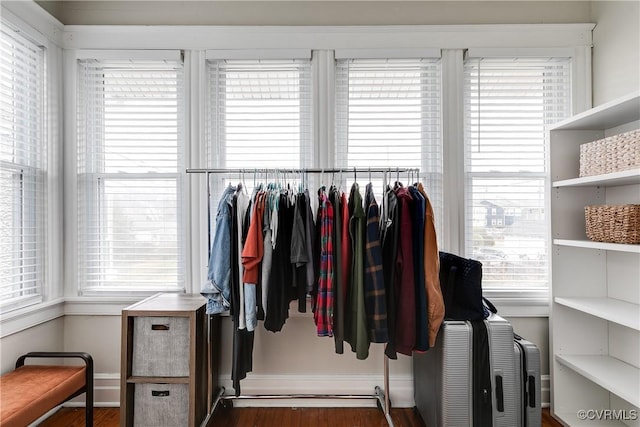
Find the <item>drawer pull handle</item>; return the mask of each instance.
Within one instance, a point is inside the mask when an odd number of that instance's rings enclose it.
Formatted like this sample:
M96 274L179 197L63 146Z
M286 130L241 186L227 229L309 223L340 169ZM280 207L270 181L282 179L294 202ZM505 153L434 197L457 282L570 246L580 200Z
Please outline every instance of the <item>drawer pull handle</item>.
M151 327L152 330L163 331L168 331L170 328L170 326L166 324L153 324Z
M151 394L152 394L153 397L166 397L170 396L170 391L168 390L152 390Z

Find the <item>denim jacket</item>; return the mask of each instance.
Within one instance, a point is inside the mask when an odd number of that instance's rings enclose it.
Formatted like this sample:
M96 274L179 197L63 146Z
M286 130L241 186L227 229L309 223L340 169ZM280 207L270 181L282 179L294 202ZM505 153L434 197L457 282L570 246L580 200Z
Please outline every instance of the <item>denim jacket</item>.
M231 268L230 261L231 217L231 204L233 195L236 191L236 187L229 184L219 201L216 218L216 225L214 238L212 243L209 261L207 280L201 290L203 296L208 298L206 310L206 314L218 314L230 309L230 280Z

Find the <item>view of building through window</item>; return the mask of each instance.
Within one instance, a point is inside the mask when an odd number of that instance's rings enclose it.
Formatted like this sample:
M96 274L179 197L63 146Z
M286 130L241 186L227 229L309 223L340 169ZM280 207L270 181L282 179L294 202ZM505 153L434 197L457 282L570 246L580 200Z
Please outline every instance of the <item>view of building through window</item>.
M512 58L502 59L470 58L465 63L465 144L466 254L483 262L483 287L488 288L539 288L548 286L548 269L546 203L546 126L570 116L571 94L569 60L564 58Z

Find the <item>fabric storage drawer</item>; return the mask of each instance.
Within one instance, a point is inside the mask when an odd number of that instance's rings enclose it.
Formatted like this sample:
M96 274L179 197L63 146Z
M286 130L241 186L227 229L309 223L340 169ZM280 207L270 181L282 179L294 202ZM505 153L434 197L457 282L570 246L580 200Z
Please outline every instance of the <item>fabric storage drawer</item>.
M168 427L187 426L189 423L189 401L188 384L168 384L138 383L135 386L134 397L134 426L139 427Z
M185 317L134 317L134 335L132 355L132 376L189 377L189 351L190 347L189 332L189 319Z

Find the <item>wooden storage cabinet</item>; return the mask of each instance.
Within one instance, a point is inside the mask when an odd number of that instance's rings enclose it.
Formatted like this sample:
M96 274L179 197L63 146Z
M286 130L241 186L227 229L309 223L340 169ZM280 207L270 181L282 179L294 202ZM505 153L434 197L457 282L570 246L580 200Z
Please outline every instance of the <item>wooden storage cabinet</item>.
M153 427L200 426L207 417L212 387L210 381L211 351L205 307L206 300L199 295L167 294L155 295L122 310L121 403L121 426L143 426Z
M579 148L581 144L631 130L640 128L640 94L635 93L577 115L550 128L550 142L552 265L550 334L551 354L551 413L566 426L615 426L638 425L640 398L640 245L602 243L587 240L585 228L584 207L588 205L611 204L640 204L640 168L595 176L579 177ZM597 420L580 419L580 410L612 410Z

